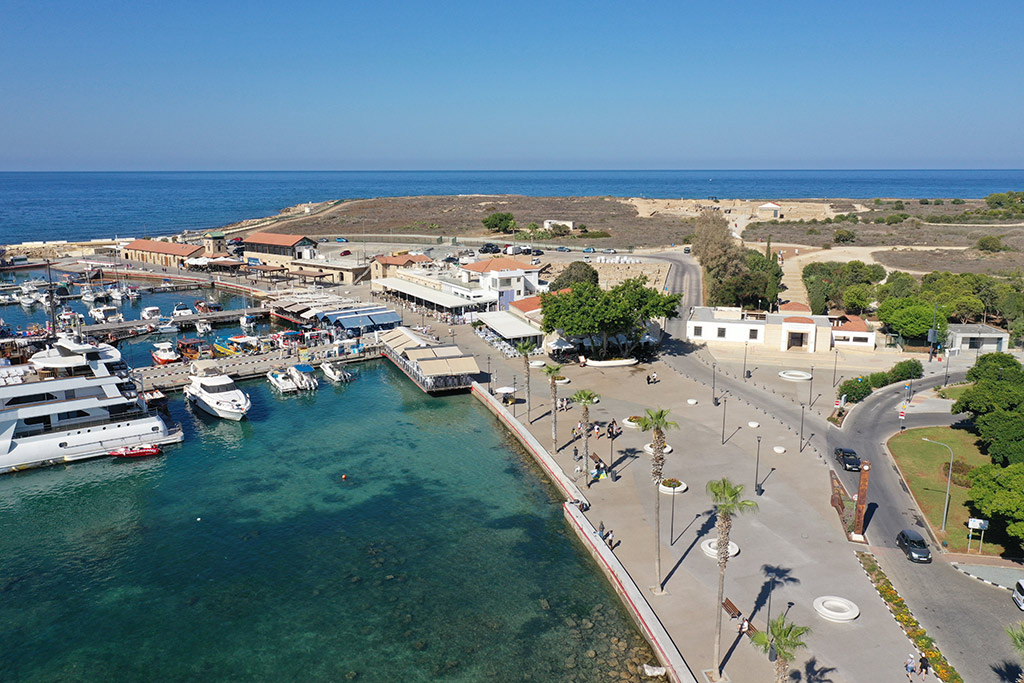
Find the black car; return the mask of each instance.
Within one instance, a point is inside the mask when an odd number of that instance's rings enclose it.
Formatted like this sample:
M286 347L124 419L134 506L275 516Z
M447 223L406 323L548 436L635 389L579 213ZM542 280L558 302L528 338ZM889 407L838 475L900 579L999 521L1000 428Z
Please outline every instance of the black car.
M924 539L918 532L908 529L904 529L896 536L896 545L903 550L907 558L912 562L925 563L929 563L933 560L930 551Z
M479 248L478 252L482 254L494 254L499 253L500 249L498 246L492 243L488 243Z
M851 449L841 448L834 449L834 457L842 466L845 471L861 471L861 461L856 452Z
M533 249L532 251L532 255L535 256L540 256L544 254L543 250L537 249Z

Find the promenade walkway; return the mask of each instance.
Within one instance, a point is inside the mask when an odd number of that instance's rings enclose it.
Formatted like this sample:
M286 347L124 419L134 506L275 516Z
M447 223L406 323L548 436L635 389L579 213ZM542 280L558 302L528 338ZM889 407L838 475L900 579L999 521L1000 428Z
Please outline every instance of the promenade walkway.
M709 386L683 377L662 361L650 366L606 369L565 366L563 373L572 383L558 388L560 398L588 388L603 397L591 410L592 419L603 427L612 418L622 427L625 418L653 407L668 408L680 428L666 435L675 451L666 457L665 475L681 478L690 488L685 494L661 497L663 579L667 594L659 597L648 591L646 598L699 681L702 670L711 668L718 574L717 563L702 552L699 543L715 536L711 502L704 490L708 480L724 477L746 485L746 496L759 502L759 513L735 519L732 537L742 551L728 563L725 594L763 631L768 618L785 612L792 621L815 629L792 666L801 681L831 681L835 683L893 679L912 647L876 594L853 554L866 547L846 542L835 512L828 505L828 465L811 448L799 453L798 432L735 396L727 405L723 445L722 408L711 405ZM593 507L586 513L592 524L614 530L617 556L639 587L654 586L654 488L650 476L649 456L642 449L651 436L626 427L618 440L590 439L590 448L612 465L618 480L605 479L583 490ZM773 664L736 633L736 623L725 618L722 635L725 669L733 681L771 681ZM523 399L516 406L517 416L546 448L551 445L550 392L541 370L531 370L532 420L528 420ZM467 328L457 329L456 343L485 360L490 355L492 371L501 385L510 384L513 376L522 387L522 360L506 361ZM822 620L811 608L814 598L834 594L855 601L862 613L853 623L839 624ZM559 449L553 459L570 475L575 468L569 436L581 412L576 408L559 414ZM759 472L765 494L755 498L754 487L758 434L761 438ZM661 382L647 386L645 376L656 370ZM787 449L783 455L774 453L775 445Z

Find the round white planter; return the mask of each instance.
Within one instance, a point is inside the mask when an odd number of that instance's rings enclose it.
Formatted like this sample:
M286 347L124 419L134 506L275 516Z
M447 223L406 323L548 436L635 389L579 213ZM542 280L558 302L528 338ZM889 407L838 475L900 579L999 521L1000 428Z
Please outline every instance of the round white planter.
M748 427L754 429L756 429L760 427L759 423L755 421L752 421L748 422Z
M784 380L788 381L799 382L810 381L813 377L809 372L797 370L785 370L778 372L778 376Z
M718 553L718 538L712 538L704 541L700 544L701 550L709 557L717 559ZM735 557L739 552L739 546L730 540L728 549L729 557Z
M570 383L570 381L568 378L565 378L561 379L555 380L555 384L558 385L566 385Z
M633 357L629 359L603 360L596 360L588 359L586 364L590 367L623 367L636 365L639 361Z
M529 366L533 368L542 368L546 365L545 361L541 360L536 360L532 361L529 361Z
M629 420L628 416L622 422L623 426L628 428L637 429L639 428L638 424Z
M678 494L686 491L688 487L685 482L681 482L681 485L677 487L669 487L659 482L659 491L662 493L672 495Z
M854 603L847 599L835 596L823 596L816 598L813 602L813 608L824 619L835 622L847 622L856 619L860 613L859 607Z
M786 448L781 446L775 446L774 448L773 446L773 451L777 454L782 454L786 453Z
M653 443L649 443L644 446L645 452L653 456ZM666 454L673 452L672 446L666 443L663 453Z
M699 400L691 398L687 400L687 404L690 405L697 405Z

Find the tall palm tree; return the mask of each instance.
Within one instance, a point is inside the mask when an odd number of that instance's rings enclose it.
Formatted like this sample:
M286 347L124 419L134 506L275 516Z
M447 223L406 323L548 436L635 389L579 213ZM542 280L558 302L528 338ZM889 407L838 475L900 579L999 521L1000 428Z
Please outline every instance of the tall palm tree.
M655 545L656 549L655 558L655 565L658 591L661 591L662 575L661 569L660 520L660 498L658 487L663 477L664 455L666 445L665 430L678 428L678 424L668 420L669 410L659 409L646 409L646 415L641 418L637 426L644 432L652 431L653 437L652 455L651 462L652 468L651 475L655 490Z
M1024 660L1024 622L1019 622L1015 625L1007 626L1005 630L1010 638L1012 646L1018 653L1022 660ZM1024 683L1024 671L1017 677L1017 683Z
M551 397L551 413L552 436L552 455L558 452L557 437L557 385L555 381L556 377L560 376L562 365L556 364L554 365L545 365L543 372L548 377Z
M707 493L711 495L716 514L717 548L717 557L719 569L718 595L716 606L716 626L714 646L714 669L717 675L721 676L720 654L722 613L720 606L723 601L725 572L729 556L729 547L733 516L744 513L756 511L758 507L756 502L741 498L745 487L741 484L735 485L726 478L709 481L706 486Z
M595 404L599 398L597 394L589 390L583 389L575 392L571 397L572 400L582 406L582 411L583 435L584 443L583 456L585 471L589 471L589 437L591 425L590 421L589 406ZM590 484L590 478L588 475L587 480L588 489Z
M767 632L756 632L751 639L753 644L768 655L773 648L776 654L775 667L775 675L776 683L786 683L789 679L789 664L794 657L796 651L807 646L801 639L812 631L810 627L796 625L787 621L783 613L769 622Z
M529 368L529 356L537 346L529 341L520 341L515 346L516 351L521 354L523 359L527 410L527 421L530 422L531 408L530 381Z

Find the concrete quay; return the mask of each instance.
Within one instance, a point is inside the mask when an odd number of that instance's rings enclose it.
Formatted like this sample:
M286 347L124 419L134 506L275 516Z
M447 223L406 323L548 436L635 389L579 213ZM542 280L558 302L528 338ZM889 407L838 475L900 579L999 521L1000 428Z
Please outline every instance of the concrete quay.
M215 324L237 322L243 314L256 317L265 317L269 315L269 309L257 307L227 310L206 313L175 316L170 320L175 324L194 327L197 322L205 321ZM158 321L150 320L124 320L126 321L95 324L82 326L82 332L88 334L94 334L113 333L126 330L143 325L152 324Z

